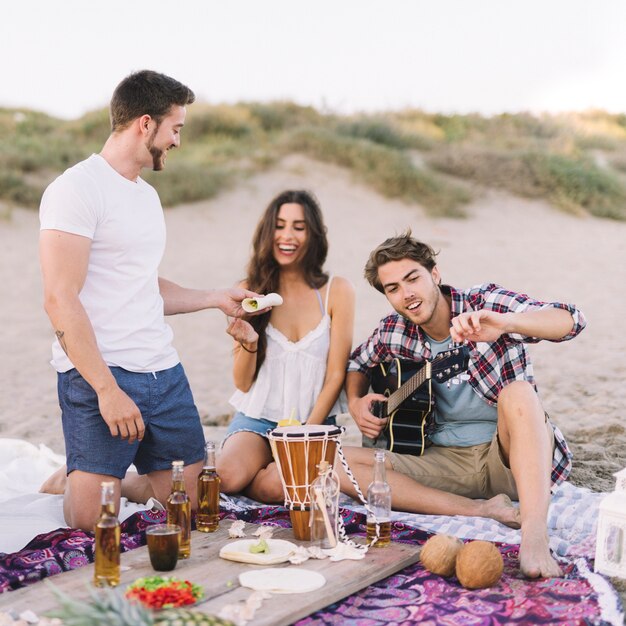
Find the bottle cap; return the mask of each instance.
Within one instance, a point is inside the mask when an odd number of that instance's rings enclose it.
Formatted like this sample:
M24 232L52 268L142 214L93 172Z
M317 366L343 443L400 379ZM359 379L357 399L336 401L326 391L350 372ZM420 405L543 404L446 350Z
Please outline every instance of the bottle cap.
M184 461L180 460L175 460L177 461L172 461L172 467L173 469L178 468L183 468L184 466Z

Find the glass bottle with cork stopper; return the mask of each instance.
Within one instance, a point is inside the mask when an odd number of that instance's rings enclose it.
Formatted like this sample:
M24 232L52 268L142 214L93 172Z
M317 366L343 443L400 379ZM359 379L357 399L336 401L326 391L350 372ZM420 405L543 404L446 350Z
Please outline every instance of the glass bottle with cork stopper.
M620 577L626 579L626 467L614 474L616 481L615 490L604 498L599 505L595 561L594 570L608 576Z
M114 482L101 482L101 511L100 516L95 526L95 550L94 585L99 586L117 586L120 581L120 543L121 539L120 524L115 511L115 499Z
M172 489L166 503L167 515L167 523L177 525L181 527L181 533L179 549L179 558L184 559L189 557L191 553L191 505L189 497L185 490L184 479L184 461L172 461Z
M391 541L391 488L386 481L385 460L385 450L375 450L374 478L368 489L367 500L367 543L376 547L385 547L390 545Z
M215 450L215 443L212 441L207 441L205 448L205 458L202 470L198 476L197 483L198 505L196 524L197 530L203 532L213 532L217 530L219 525L219 503L220 479L216 471Z
M311 510L310 522L311 530L311 542L323 549L333 549L337 544L338 530L337 526L338 518L338 504L340 489L339 481L336 473L325 459L317 465L318 475L311 485L309 493Z

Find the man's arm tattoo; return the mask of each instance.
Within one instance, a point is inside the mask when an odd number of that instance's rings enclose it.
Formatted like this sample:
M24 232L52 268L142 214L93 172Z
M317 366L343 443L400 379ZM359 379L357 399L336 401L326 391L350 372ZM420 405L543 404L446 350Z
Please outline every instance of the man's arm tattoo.
M64 331L58 330L54 332L60 345L67 356L69 356L66 344L64 337Z

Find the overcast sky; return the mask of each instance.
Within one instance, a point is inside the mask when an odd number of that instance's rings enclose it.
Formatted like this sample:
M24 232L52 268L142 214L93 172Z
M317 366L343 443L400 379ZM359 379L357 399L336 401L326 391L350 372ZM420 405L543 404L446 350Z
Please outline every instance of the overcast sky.
M253 100L287 99L339 112L417 107L432 112L558 111L597 108L626 113L626 3L622 0L330 0L178 0L6 0L0 22L0 106L24 106L71 118L107 104L115 85L130 71L147 68L165 72L188 84L201 99L214 103Z

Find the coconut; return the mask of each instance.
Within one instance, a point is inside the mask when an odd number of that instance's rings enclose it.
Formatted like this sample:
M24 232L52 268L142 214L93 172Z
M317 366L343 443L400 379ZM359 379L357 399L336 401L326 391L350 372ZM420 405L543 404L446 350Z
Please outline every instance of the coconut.
M456 561L456 575L461 585L469 589L476 589L490 587L498 582L503 572L503 560L499 550L494 544L488 541L473 541L464 545L458 554Z
M463 547L463 542L456 538L448 535L438 534L427 540L421 550L420 556L420 560L426 569L432 573L446 577L452 576L455 572L455 564L458 552Z

